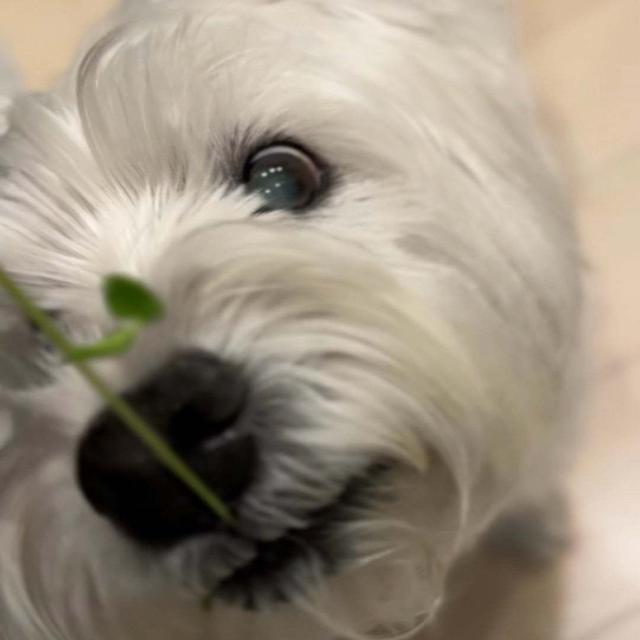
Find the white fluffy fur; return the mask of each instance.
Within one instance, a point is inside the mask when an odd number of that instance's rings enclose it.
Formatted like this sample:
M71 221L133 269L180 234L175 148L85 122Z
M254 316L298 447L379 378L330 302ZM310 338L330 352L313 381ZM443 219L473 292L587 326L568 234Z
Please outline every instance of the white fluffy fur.
M3 401L13 412L15 436L0 454L0 636L4 640L230 640L397 636L416 628L435 612L449 566L508 508L553 489L571 415L580 304L579 262L572 222L552 164L541 142L514 50L504 1L488 0L160 0L128 3L54 92L18 98L10 115L10 132L0 144L0 254L2 262L45 308L59 311L64 327L77 339L96 337L110 327L99 297L99 280L110 272L127 272L144 279L168 301L169 315L125 358L101 367L116 389L127 389L180 346L199 346L246 363L259 397L279 416L264 444L269 470L241 507L243 521L266 540L304 525L308 509L332 502L351 473L380 457L398 465L373 506L355 514L337 533L353 551L341 574L327 578L318 571L313 551L286 579L294 601L253 614L223 603L202 611L202 562L225 565L215 541L200 540L159 558L138 550L90 510L74 484L72 456L75 444L98 403L72 371L60 365L45 386L27 386L33 375L50 367L7 302L0 301ZM329 162L339 177L328 199L306 216L277 213L251 218L256 200L224 185L229 148L279 134L298 139Z

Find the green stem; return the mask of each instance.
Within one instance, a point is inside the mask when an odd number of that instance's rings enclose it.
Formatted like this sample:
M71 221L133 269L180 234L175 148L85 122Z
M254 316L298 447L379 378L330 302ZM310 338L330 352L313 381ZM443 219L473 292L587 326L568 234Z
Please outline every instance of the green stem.
M58 329L53 321L43 311L38 308L1 267L0 269L0 287L4 288L20 309L36 324L43 334L53 345L80 373L106 404L120 419L156 456L159 461L177 477L223 521L231 526L235 525L235 520L227 507L188 466L143 418L124 400L110 389L108 385L86 362L73 360L73 355L76 348Z

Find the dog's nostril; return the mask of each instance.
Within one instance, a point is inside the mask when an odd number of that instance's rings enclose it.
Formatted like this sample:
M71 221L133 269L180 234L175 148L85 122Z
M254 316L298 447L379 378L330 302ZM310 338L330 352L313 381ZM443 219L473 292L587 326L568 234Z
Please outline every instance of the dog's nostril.
M125 396L138 412L172 444L196 473L230 506L242 495L252 480L256 459L255 440L243 416L248 394L243 374L239 368L207 353L192 351L177 355L144 384ZM188 537L216 529L220 524L215 516L176 478L158 462L150 451L110 411L105 410L94 420L80 444L77 459L78 482L85 496L97 511L114 521L123 530L139 541L152 544L171 544Z
M248 386L241 370L237 367L213 358L209 354L198 352L189 352L180 356L169 365L170 370L165 374L166 393L174 394L175 400L168 416L168 437L172 444L182 450L189 450L221 436L225 432L236 426L248 402Z

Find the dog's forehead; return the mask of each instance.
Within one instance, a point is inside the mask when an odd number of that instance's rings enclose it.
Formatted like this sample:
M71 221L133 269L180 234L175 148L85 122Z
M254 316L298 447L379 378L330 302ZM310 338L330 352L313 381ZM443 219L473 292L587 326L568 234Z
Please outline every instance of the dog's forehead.
M258 16L276 21L285 29L288 23L297 31L311 35L319 33L323 18L337 21L336 30L354 18L367 22L370 30L376 31L376 25L384 24L423 35L454 40L463 48L467 43L474 48L481 40L483 48L501 48L506 41L504 28L508 23L508 12L504 9L509 0L414 0L171 0L130 0L125 5L124 18L129 21L137 16L147 21L152 14L165 15L199 11L215 14L232 13Z
M157 141L175 139L176 154L187 148L191 157L206 143L205 155L251 134L259 143L272 136L300 139L323 153L329 143L331 157L341 157L359 150L368 154L367 166L375 168L376 158L389 160L388 147L403 136L415 140L404 118L387 119L387 112L409 110L414 103L417 77L423 78L421 90L436 98L441 93L424 79L422 51L439 45L380 21L372 23L370 14L339 15L320 2L206 2L206 10L173 11L160 14L157 20L144 20L113 29L90 50L79 67L76 87L85 129L99 146L106 139L111 157L121 148L150 143L156 150L149 155L160 157ZM409 153L396 154L395 159L403 164ZM419 100L427 109L430 98Z
M315 11L337 14L352 10L374 14L391 19L403 18L414 23L417 19L425 19L430 15L439 15L452 12L457 5L465 4L464 0L432 0L428 2L421 0L405 0L401 2L394 0L185 0L129 0L125 8L129 10L126 17L130 20L131 14L141 11L148 16L151 9L159 12L166 11L183 11L186 5L193 9L221 11L222 10L248 8L252 10L268 7L276 12L288 12L291 16L301 12L309 13ZM487 0L480 0L484 4Z
M261 57L268 64L290 69L313 63L326 69L334 65L340 70L360 64L364 68L368 59L380 60L384 57L391 63L408 63L404 54L419 44L418 38L411 40L403 28L410 23L414 31L425 23L417 17L412 21L393 20L347 2L344 6L333 2L245 0L208 1L175 5L173 11L159 11L154 20L144 13L139 21L129 22L109 33L98 47L107 61L111 56L128 52L147 53L148 62L168 56L162 52L170 47L173 55L184 63L189 63L189 74L197 73L202 67L217 64L219 68L232 69L248 60L255 69ZM105 41L116 45L104 47Z
M100 90L137 92L134 83L149 82L175 94L181 92L184 101L207 102L207 94L219 102L223 93L229 106L237 113L250 114L252 101L274 106L285 99L289 106L288 118L295 109L304 111L315 97L331 96L349 102L395 98L406 106L421 104L428 110L460 84L461 77L472 76L475 83L485 83L484 76L500 74L503 64L480 41L484 29L470 27L496 1L482 0L478 3L483 9L462 10L460 0L413 1L367 0L188 0L184 2L156 0L157 14L142 13L139 20L129 21L116 28L91 50L83 67L100 74ZM465 33L452 44L456 30Z
M274 101L284 88L288 99L295 102L298 88L302 88L307 102L312 91L320 93L331 83L333 93L340 91L344 94L360 80L393 81L392 68L407 68L403 44L374 32L362 16L338 19L336 13L323 11L320 3L223 2L207 4L207 11L175 11L159 15L157 20L145 20L115 28L93 46L79 67L79 88L118 92L130 82L170 91L180 91L183 101L193 99L193 94L206 101L205 91L210 91L208 98L220 101L222 93L230 101L236 99L244 102L244 109L259 94L265 103Z

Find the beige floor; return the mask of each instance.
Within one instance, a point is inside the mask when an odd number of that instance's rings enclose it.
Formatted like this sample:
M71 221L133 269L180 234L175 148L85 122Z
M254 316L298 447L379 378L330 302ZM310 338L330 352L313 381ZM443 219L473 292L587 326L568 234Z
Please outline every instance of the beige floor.
M480 558L461 580L468 588L458 589L440 627L424 637L435 640L640 640L640 282L640 0L521 0L526 55L549 122L564 147L574 178L577 205L589 264L596 311L592 333L597 359L586 413L587 439L570 487L578 533L573 551L558 565L537 571L515 567L494 558ZM110 4L110 0L0 0L0 42L6 41L14 51L33 87L44 87L60 72L84 28Z

